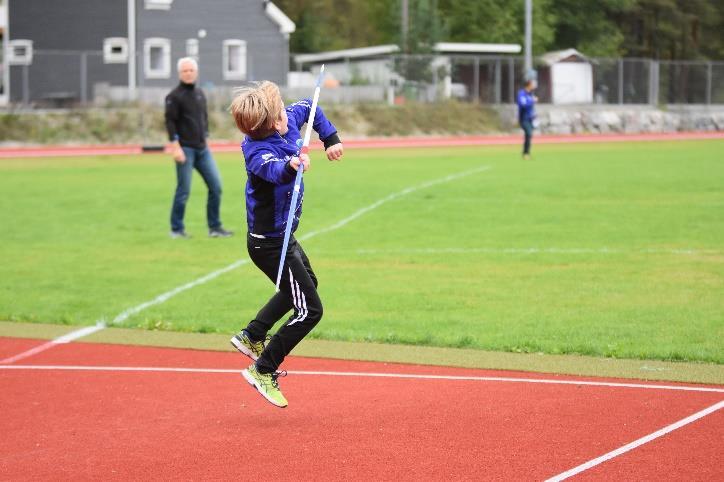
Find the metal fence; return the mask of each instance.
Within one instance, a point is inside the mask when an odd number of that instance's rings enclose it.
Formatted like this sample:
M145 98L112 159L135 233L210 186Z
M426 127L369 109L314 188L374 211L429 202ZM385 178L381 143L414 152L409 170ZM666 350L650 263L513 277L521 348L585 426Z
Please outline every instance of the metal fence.
M608 104L646 104L650 105L673 104L724 104L724 62L666 61L626 58L613 59L593 58L586 63L590 65L590 100L583 103ZM469 101L490 104L511 103L515 102L515 93L523 84L523 58L513 57L485 57L455 56L427 58L399 56L389 60L390 83L395 89L395 95L422 101L451 97ZM554 79L553 74L554 66L539 63L535 66L538 73L537 95L542 103L553 103ZM571 80L563 78L562 89L566 89L566 81ZM555 86L561 89L561 81Z
M408 101L432 102L452 98L476 103L495 104L514 103L517 90L522 86L523 58L507 56L450 55L446 56L413 56L397 55L373 59L326 62L328 76L340 82L337 88L327 90L326 101L339 103L372 102L398 103ZM585 64L585 76L589 76L582 85L574 85L577 80L563 74L564 70L540 61L536 65L539 83L537 93L541 103L560 103L561 90L583 88L584 103L657 105L666 104L724 104L724 62L688 61L658 61L647 59L622 58L618 59L592 58L578 64ZM140 56L137 61L139 75L136 90L131 94L127 84L127 64L105 64L102 51L74 52L35 50L31 64L6 66L10 71L10 104L41 107L114 104L134 100L160 104L167 90L176 82L174 74L164 83L143 81ZM230 94L230 86L210 86L202 83L211 98L226 103ZM296 92L294 85L283 88L292 98ZM314 70L317 66L307 64L304 68Z

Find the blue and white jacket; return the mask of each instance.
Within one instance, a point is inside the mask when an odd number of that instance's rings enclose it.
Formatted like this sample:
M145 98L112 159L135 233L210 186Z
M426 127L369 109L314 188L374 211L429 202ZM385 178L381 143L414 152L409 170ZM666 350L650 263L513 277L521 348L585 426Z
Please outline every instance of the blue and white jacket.
M296 171L290 164L290 160L298 155L301 143L300 129L308 120L312 103L310 99L305 99L285 107L288 118L288 132L283 136L278 133L257 141L246 136L241 146L245 160L248 179L246 185L246 204L248 229L250 233L271 237L283 237L289 212ZM313 127L325 145L325 149L340 142L336 128L325 116L321 108L317 106ZM300 191L293 221L292 232L296 231L301 216L304 193L304 184L302 180Z
M535 108L535 98L532 92L529 92L525 89L520 89L517 96L518 114L518 119L521 126L525 121L531 122L536 117Z

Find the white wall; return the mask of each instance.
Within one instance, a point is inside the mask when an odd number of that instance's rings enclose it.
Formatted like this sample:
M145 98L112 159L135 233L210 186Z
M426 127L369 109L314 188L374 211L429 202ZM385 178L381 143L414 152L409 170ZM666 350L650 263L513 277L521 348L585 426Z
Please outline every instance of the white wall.
M552 97L552 104L568 104L591 103L593 99L593 93L592 70L591 64L584 62L564 62L551 65Z

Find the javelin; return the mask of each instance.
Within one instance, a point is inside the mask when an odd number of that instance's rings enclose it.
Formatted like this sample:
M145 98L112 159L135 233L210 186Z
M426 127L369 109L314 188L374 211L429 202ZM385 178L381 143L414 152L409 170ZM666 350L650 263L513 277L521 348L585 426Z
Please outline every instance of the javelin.
M297 208L296 204L300 190L304 167L301 160L297 170L285 231L276 283L276 291L279 292L280 288L280 283L292 227L295 213ZM310 141L321 85L324 74L324 64L322 64L315 88L312 104L302 146L297 155L307 154L309 150L308 146Z

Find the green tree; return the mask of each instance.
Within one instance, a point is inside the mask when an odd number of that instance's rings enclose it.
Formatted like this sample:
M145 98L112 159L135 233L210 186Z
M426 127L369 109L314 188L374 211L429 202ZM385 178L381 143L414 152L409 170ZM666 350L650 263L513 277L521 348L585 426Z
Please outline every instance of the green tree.
M554 37L551 47L557 49L575 48L588 56L609 57L621 56L625 51L624 45L625 37L620 27L619 18L632 10L637 0L554 0L551 4L552 13L555 20L553 25Z
M431 64L434 45L442 39L442 29L436 0L408 0L408 21L406 38L404 39L401 10L401 1L390 2L397 5L399 14L398 27L399 36L397 42L405 56L396 58L394 68L404 79L427 82L432 81L433 75Z
M523 44L524 38L524 0L438 0L438 9L441 16L444 30L447 34L447 40L455 42L510 43ZM546 52L553 42L555 17L551 5L554 0L535 0L533 6L533 42L534 52L538 54Z
M724 59L724 0L534 0L533 32L534 52L537 56L547 51L573 47L591 56L631 56L667 59ZM394 43L402 45L401 0L275 0L276 4L297 24L297 30L290 38L290 50L295 53L315 52ZM500 43L524 43L524 0L409 0L409 23L407 51L412 53L429 52L436 41Z
M696 59L721 55L724 41L722 37L722 17L724 10L721 1L709 0L637 0L636 4L622 20L623 30L626 40L626 51L627 55L663 59Z
M390 15L393 13L389 1L381 0L276 0L275 4L295 22L297 29L290 37L290 51L294 53L304 53L362 47L387 43L395 43L397 39L395 28L399 23Z

